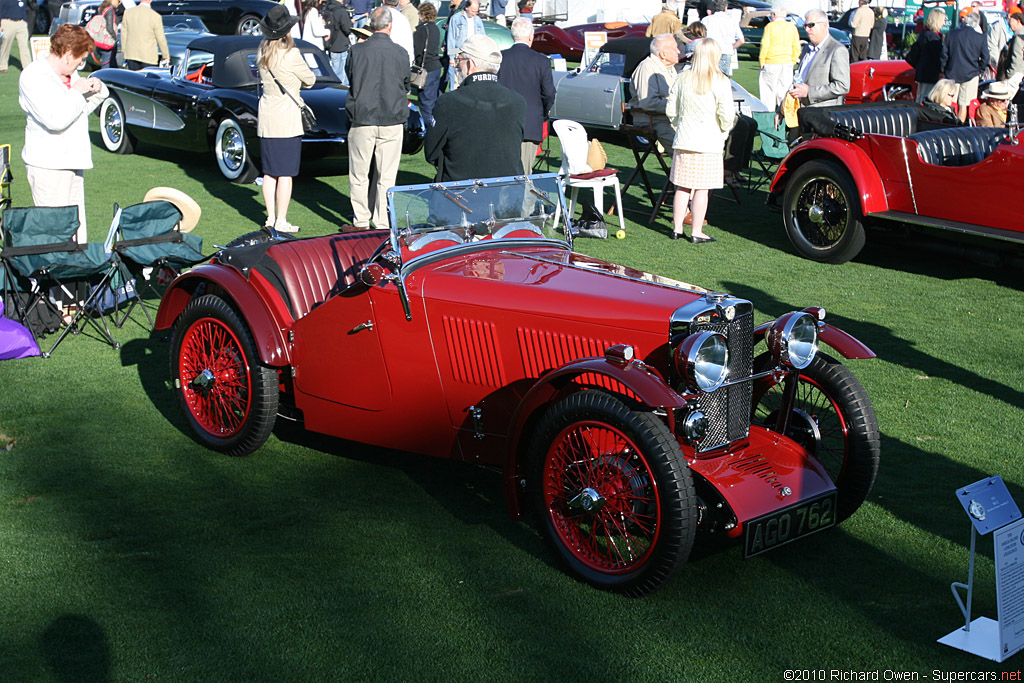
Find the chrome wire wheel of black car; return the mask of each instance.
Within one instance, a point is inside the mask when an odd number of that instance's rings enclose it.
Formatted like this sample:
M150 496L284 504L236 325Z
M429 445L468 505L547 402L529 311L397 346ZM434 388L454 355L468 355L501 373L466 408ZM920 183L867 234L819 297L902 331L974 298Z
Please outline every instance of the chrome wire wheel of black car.
M101 139L105 148L110 152L118 154L131 154L134 150L134 141L128 130L124 108L117 95L111 95L101 103L99 115L100 119L100 129Z
M799 167L787 183L784 198L784 220L788 238L800 255L812 260L835 264L845 263L857 255L865 245L865 232L856 185L846 170L831 161L810 161Z
M260 17L253 15L244 15L239 21L236 28L236 35L261 35L260 22Z
M695 497L691 475L677 443L663 422L651 413L633 409L617 398L598 391L584 391L568 396L554 405L540 421L531 443L530 494L541 532L560 559L571 572L594 586L634 596L649 594L671 579L687 560L693 544L697 519Z
M256 178L257 172L249 157L245 139L240 125L234 118L225 118L219 125L215 136L214 147L217 162L220 171L225 178L236 183L246 184L251 182Z
M876 478L880 457L880 443L877 422L870 399L860 383L845 365L825 354L818 353L809 366L801 371L794 406L790 416L786 435L811 452L824 468L837 488L837 521L842 521L855 512L867 497ZM758 381L754 386L752 422L774 430L782 407L784 385L776 382L769 376ZM754 374L769 370L773 365L769 354L765 353L755 359Z
M277 371L260 364L250 329L226 301L215 295L204 295L191 302L182 313L176 325L171 354L171 373L177 398L198 441L207 447L235 456L247 455L258 449L270 435L275 422L279 401Z

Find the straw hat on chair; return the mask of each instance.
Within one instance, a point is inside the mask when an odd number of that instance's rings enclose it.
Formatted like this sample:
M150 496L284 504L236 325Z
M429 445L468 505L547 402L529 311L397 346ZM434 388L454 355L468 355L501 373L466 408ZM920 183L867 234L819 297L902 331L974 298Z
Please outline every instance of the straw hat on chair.
M201 216L201 209L195 200L183 192L174 188L166 187L155 187L148 191L144 198L143 202L160 201L166 201L174 205L182 213L182 219L180 225L180 232L186 233L192 231L196 226Z

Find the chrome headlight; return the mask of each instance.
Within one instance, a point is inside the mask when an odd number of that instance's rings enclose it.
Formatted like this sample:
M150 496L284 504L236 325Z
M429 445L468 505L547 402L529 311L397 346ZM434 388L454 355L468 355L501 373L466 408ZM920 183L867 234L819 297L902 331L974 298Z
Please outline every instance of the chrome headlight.
M712 392L725 382L728 374L728 351L726 339L722 334L705 331L687 337L676 350L675 355L676 368L688 387L705 392Z
M813 316L804 312L792 312L778 318L771 326L766 336L766 340L773 359L776 364L799 369L806 368L816 356L818 348L818 333L817 322Z

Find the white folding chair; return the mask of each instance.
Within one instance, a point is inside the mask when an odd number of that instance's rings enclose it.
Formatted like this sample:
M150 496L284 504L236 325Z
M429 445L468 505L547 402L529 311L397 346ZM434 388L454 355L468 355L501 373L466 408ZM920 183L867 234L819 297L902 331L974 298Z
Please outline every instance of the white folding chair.
M593 189L595 206L600 213L604 214L604 204L603 197L605 188L610 187L614 189L619 229L624 230L622 212L621 189L616 169L607 168L594 172L587 163L589 145L586 133L582 125L575 121L560 119L553 122L553 128L560 142L562 161L560 172L564 187L571 188L568 209L569 217L573 217L579 189L585 188ZM558 221L560 207L556 207L555 225Z

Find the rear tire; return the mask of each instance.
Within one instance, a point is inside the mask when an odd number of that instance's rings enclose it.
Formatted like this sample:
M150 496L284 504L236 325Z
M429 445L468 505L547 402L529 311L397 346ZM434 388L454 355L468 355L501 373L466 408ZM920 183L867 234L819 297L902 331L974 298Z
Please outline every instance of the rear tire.
M257 171L250 158L243 132L239 123L234 118L225 118L219 123L214 142L214 151L219 170L227 180L241 184L247 184L253 182L257 175Z
M865 229L856 186L848 171L832 161L810 161L799 167L787 183L784 198L784 221L788 238L800 255L811 260L834 264L844 263L855 257L865 245Z
M551 408L539 424L532 439L529 456L530 496L540 531L569 572L596 587L638 597L663 587L682 567L692 550L697 522L697 509L691 474L676 441L662 421L649 412L632 409L619 399L598 391L584 391L566 397Z
M177 399L198 441L209 448L234 456L247 456L264 444L274 427L279 403L278 379L276 370L261 364L252 335L247 325L227 302L215 295L204 295L190 302L177 321L171 346L171 374Z

